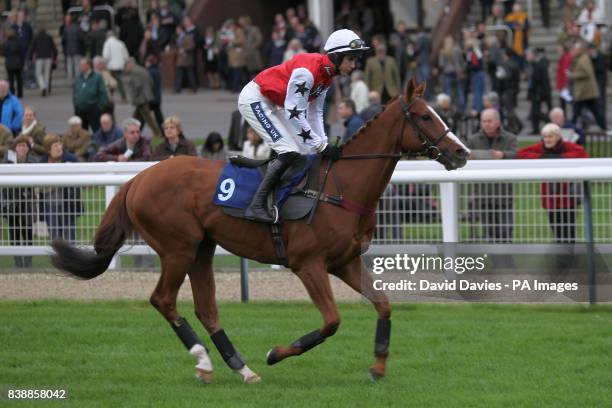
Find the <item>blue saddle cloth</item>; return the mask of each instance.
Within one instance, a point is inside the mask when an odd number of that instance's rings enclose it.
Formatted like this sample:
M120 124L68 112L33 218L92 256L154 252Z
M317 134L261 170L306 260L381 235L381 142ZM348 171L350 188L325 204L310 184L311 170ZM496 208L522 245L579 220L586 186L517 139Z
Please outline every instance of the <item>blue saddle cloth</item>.
M232 163L227 163L221 173L218 180L213 202L220 206L242 209L246 209L251 202L253 197L263 178L261 168L240 167ZM289 180L283 180L275 191L276 204L279 209L288 197L293 187L297 185L311 167L316 155L309 155L306 165L300 170L293 174Z

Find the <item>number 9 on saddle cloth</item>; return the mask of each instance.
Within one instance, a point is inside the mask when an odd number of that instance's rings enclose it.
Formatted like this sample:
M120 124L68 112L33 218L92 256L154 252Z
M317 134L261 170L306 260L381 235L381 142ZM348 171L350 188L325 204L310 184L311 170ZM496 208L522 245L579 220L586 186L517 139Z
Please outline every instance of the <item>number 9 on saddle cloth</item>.
M229 215L240 218L244 218L244 211L249 205L263 178L267 166L270 160L253 160L238 156L230 158L230 162L223 168L218 180L213 202L221 207ZM301 155L284 173L278 186L268 198L268 208L276 207L276 214L285 203L295 188L309 171L318 155ZM312 204L312 200L305 201L301 200L299 206L304 207ZM306 211L300 218L306 215L310 209L302 208L302 210L298 209L299 213ZM288 219L295 219L296 214L289 214ZM318 177L318 166L317 166L316 177Z

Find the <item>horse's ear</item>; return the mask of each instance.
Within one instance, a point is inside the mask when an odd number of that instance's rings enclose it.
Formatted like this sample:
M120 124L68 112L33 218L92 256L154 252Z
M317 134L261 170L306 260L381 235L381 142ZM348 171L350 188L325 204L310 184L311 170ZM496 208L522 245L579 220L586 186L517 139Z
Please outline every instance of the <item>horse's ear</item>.
M410 78L406 86L406 100L409 101L411 100L415 92L416 84L414 80L414 78Z
M415 92L416 96L422 97L424 95L426 87L426 82L424 81L417 86L416 87Z

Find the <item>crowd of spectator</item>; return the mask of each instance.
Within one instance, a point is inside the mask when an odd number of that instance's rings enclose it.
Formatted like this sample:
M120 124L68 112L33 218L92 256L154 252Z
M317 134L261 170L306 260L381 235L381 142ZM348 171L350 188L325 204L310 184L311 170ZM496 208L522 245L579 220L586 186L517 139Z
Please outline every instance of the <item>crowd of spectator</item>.
M68 79L79 76L81 57L96 58L93 71L102 75L107 93L107 101L100 95L95 109L90 101L75 101L75 113L83 118L85 128L103 112L114 113L114 95L116 90L124 103L128 96L127 88L131 82L135 118L148 125L157 138L163 121L159 62L165 52L175 52L175 92L196 92L199 87L224 88L237 92L261 69L278 64L301 52L319 52L323 40L318 30L309 19L304 4L275 15L268 41L249 16L228 19L218 28L209 25L202 32L185 12L184 2L150 0L146 7L146 20L141 22L135 1L65 2L66 17L60 29L62 47ZM421 27L410 33L405 22L399 20L389 35L374 33L373 11L363 4L355 10L351 1L344 1L336 14L335 23L356 30L373 45L373 54L363 60L352 79L338 79L338 100L349 98L355 102L357 115L368 105L368 91L377 91L383 104L398 95L409 77L429 81L425 96L432 101L437 88L451 98L446 117L452 123L478 118L485 106L487 95L502 95L498 106L504 127L519 134L524 125L515 112L519 98L521 82L528 82L526 99L532 103L528 118L532 134L538 134L541 123L553 107L551 81L548 74L549 61L544 50L529 48L532 23L520 3L512 1L482 0L482 21L473 28L465 28L459 37L448 36L434 61L431 35ZM559 3L564 26L559 35L559 58L555 84L562 110L572 106L571 121L576 124L585 110L590 112L598 126L604 130L607 126L605 116L606 62L603 17L593 1L568 0ZM27 77L27 63L32 62L41 94L50 92L49 70L57 63L57 51L50 36L41 29L34 35L25 9L10 14L7 20L6 52L10 55L25 55L25 61L7 59L7 69L13 94L23 74ZM106 3L113 5L117 11L112 22L105 14L96 13L96 6ZM541 2L543 25L549 26L549 2ZM142 87L143 71L140 66L147 69L153 87ZM513 34L508 39L499 26L509 29ZM70 6L81 6L79 13L71 12Z
M226 20L220 27L207 26L202 32L185 12L184 1L149 0L142 22L135 1L82 1L63 1L65 16L59 31L61 42L58 48L46 29L34 27L35 9L25 7L10 12L2 30L2 46L8 81L0 79L0 159L7 163L164 160L181 154L226 161L230 150L240 150L244 156L255 159L267 158L273 153L257 133L246 124L237 111L232 113L231 127L226 138L218 132L209 132L200 150L184 135L180 117L163 115L160 61L171 54L175 65L174 93L196 93L201 87L237 92L262 69L285 62L301 52L319 52L324 39L307 15L304 4L275 15L268 40L247 15ZM355 30L372 45L373 52L358 62L358 69L348 78L338 77L326 99L325 117L334 112L344 126L343 143L347 141L389 101L400 93L409 78L427 81L426 95L443 119L472 148L472 159L497 159L586 156L584 130L593 121L604 131L607 127L605 113L608 61L605 22L594 1L560 0L563 27L559 30L555 82L550 81L548 52L530 45L532 23L518 1L482 0L482 21L474 27L466 27L459 36L447 36L435 58L430 31L419 26L413 33L402 20L387 35L374 32L373 12L367 7L351 8L351 1L343 1L334 24ZM24 88L37 87L43 97L52 92L52 72L58 65L60 50L71 85L74 115L68 119L66 131L60 134L49 133L37 119L35 107L22 104ZM512 242L512 185L500 183L493 185L475 185L471 207L485 227L483 235L492 242ZM54 198L64 197L67 202L80 203L80 193L62 188L40 194L42 214L63 213L63 217L46 220L50 235L75 240L74 223L82 211L81 204L66 208L50 208ZM558 209L576 208L577 203L565 198L550 198L552 194L568 196L570 186L542 187L542 205L549 213L556 239L574 241L575 231L561 228L557 225L574 221L571 215L559 215ZM531 134L542 135L544 141L525 149L517 149L517 136L525 125L515 111L521 96L531 103L528 119ZM115 103L131 103L134 114L116 124ZM542 24L550 29L549 2L541 1ZM460 123L470 120L477 124L471 133L459 132ZM21 209L13 208L15 216L9 220L9 226L24 222ZM116 8L114 19L95 6L109 4ZM10 240L31 242L31 234ZM422 200L431 200L427 191L418 192ZM521 83L526 82L527 95L520 95ZM24 196L35 194L32 189L23 189ZM146 124L152 137L142 133ZM553 101L553 89L560 97ZM32 262L23 257L21 265ZM386 196L397 194L389 189Z

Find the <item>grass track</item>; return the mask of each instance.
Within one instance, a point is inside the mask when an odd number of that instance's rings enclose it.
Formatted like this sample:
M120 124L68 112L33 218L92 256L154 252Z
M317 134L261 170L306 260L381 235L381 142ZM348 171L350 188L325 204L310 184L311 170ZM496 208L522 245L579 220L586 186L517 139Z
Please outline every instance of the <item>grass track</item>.
M361 303L339 304L343 322L337 335L305 355L268 367L264 361L265 352L271 345L287 343L320 325L320 317L311 304L302 302L254 303L248 305L221 303L221 316L228 333L253 370L262 375L263 383L249 386L241 384L238 376L228 370L215 350L211 354L216 370L213 385L200 385L192 376L194 363L166 323L146 302L122 301L97 302L38 301L34 302L0 302L0 386L4 406L7 388L63 388L68 390L69 399L60 403L22 403L15 406L135 407L224 406L377 406L609 406L612 358L612 308L608 306L590 308L582 306L414 305L395 305L388 377L376 385L366 380L366 369L372 361L375 314L369 305ZM191 303L179 305L198 333L204 332L193 316ZM206 346L212 347L211 341L205 336Z

